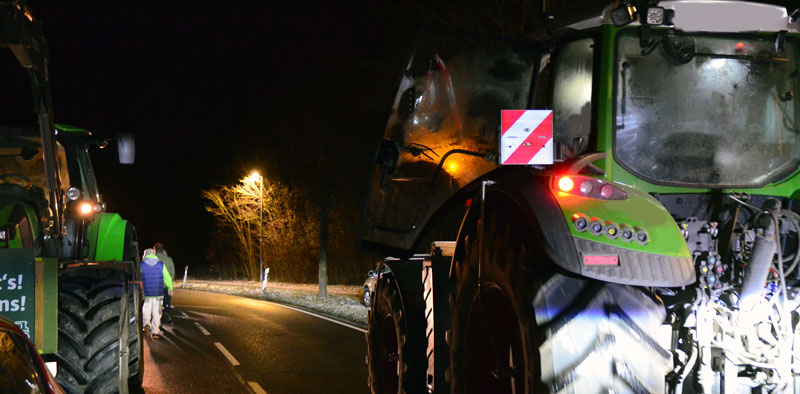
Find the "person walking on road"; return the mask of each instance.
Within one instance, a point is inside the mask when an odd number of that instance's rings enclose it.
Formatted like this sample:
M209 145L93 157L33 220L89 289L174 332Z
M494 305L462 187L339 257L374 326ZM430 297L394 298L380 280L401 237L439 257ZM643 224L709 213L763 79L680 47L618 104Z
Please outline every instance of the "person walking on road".
M167 253L162 243L158 242L154 246L157 258L164 264L171 278L175 279L175 270L173 260ZM163 302L164 310L164 314L163 319L165 324L172 324L171 312L172 306L171 301L172 297L171 296L172 292L167 290L166 285L164 288L164 298Z
M172 279L164 263L159 260L154 249L150 248L145 250L141 266L143 287L145 296L142 313L143 317L143 327L149 327L150 332L153 339L158 339L161 334L161 313L162 303L166 288L166 293L171 295L173 291Z

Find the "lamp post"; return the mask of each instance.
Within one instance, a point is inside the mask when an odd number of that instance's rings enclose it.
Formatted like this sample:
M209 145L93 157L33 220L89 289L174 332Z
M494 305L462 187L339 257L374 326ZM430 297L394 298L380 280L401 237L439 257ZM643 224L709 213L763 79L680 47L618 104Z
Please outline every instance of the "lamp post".
M254 171L251 176L258 179L260 188L259 211L259 261L260 263L259 268L259 281L263 281L263 219L263 177L256 171Z

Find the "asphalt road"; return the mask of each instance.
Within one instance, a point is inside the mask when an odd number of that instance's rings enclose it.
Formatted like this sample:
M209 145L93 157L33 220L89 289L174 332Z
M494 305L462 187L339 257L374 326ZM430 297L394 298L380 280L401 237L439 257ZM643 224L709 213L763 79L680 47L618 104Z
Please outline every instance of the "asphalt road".
M329 393L369 393L365 363L366 345L363 332L300 312L267 302L227 295L180 289L176 289L173 301L173 324L161 326L165 334L158 340L146 339L144 352L145 360L144 391L149 394L166 393L266 393L272 394Z

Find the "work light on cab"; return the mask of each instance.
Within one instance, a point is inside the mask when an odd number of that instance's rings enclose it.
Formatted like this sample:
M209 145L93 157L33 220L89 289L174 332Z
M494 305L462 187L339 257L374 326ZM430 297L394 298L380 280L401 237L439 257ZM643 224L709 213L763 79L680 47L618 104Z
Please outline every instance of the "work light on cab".
M66 194L69 200L72 201L76 200L81 196L81 192L78 188L74 187L69 187L66 193Z

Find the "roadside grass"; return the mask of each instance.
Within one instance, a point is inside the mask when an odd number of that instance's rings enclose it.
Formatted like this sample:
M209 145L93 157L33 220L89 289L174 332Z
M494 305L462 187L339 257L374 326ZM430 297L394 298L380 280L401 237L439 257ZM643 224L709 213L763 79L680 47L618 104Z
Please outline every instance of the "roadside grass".
M329 285L327 288L328 294L325 298L318 295L318 284L298 284L274 282L269 282L264 293L261 292L261 282L255 281L190 280L184 284L179 281L175 284L179 288L227 294L274 302L299 308L353 324L363 328L367 328L367 309L361 302L361 286Z

